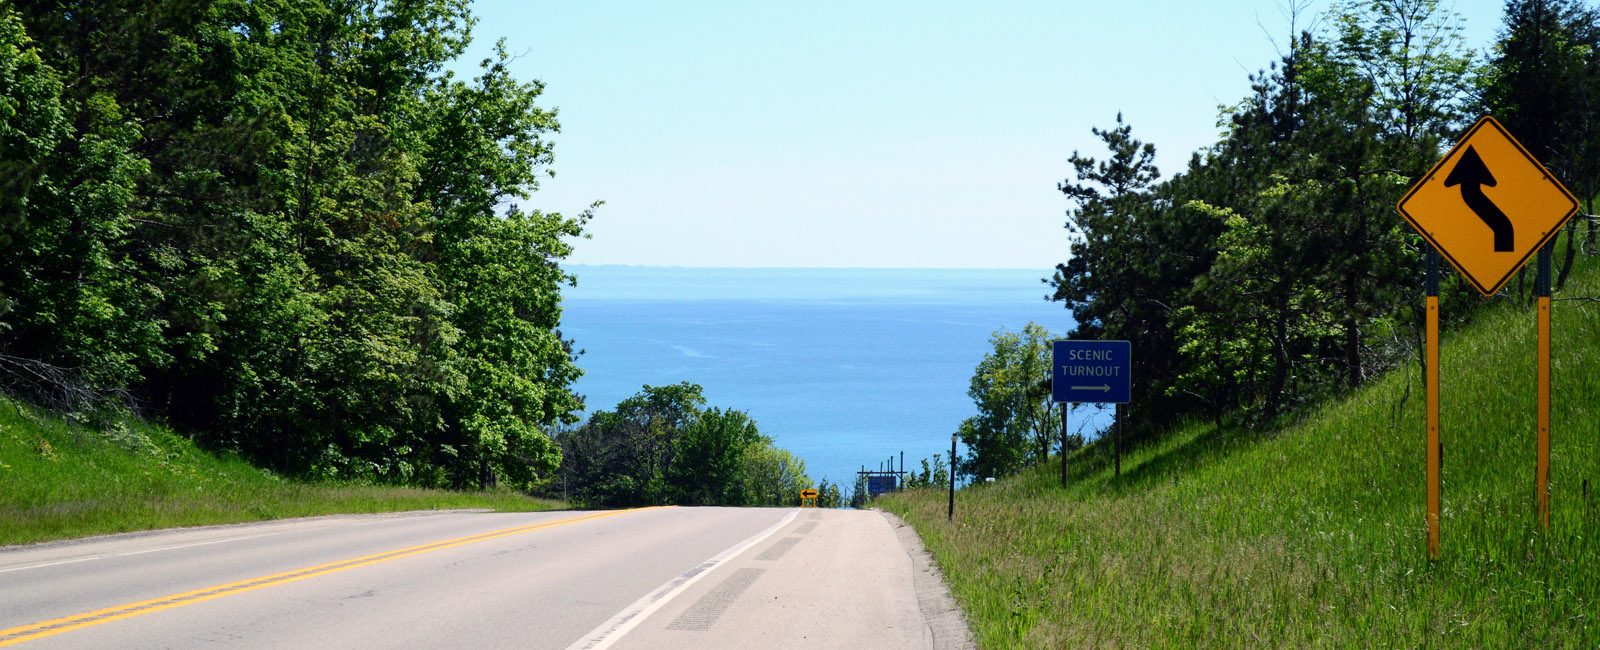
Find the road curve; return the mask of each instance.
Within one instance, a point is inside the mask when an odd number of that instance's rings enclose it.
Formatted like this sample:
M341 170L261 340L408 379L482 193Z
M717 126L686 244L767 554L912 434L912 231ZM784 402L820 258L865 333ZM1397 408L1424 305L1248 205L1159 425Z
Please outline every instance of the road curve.
M0 549L0 648L512 648L819 647L932 648L932 636L913 585L916 566L879 513L780 509L663 508L622 511L519 513L446 513L337 517L179 530Z

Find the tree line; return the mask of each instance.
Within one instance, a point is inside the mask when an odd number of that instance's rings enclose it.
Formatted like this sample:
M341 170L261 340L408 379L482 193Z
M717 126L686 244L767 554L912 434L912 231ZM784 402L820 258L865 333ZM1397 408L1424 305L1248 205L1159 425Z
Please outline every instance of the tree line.
M580 373L571 344L559 332L561 287L574 281L559 265L589 218L518 208L551 169L556 113L537 104L543 85L513 78L502 46L466 80L444 69L465 51L473 22L467 0L70 0L43 2L0 1L0 388L90 418L108 405L137 406L218 447L289 475L456 487L531 486L553 475L562 459L547 430L573 421L582 404L569 388Z
M805 462L773 444L773 439L760 433L755 421L746 412L707 406L701 386L687 382L664 386L644 386L640 392L618 403L613 411L596 411L583 425L555 435L563 453L558 485L549 486L568 500L591 507L617 507L672 504L696 506L791 506L798 503L800 490L816 487L806 473ZM848 500L837 484L818 486L820 507L837 507Z
M1134 348L1133 401L1120 417L1136 437L1195 417L1265 427L1402 364L1421 362L1424 243L1394 210L1398 200L1440 157L1456 135L1483 113L1493 115L1580 200L1583 215L1593 214L1600 174L1600 11L1573 0L1508 0L1493 48L1477 56L1462 43L1460 18L1432 0L1350 1L1336 4L1319 18L1320 30L1294 30L1306 4L1290 5L1291 34L1280 59L1251 77L1251 94L1220 111L1221 140L1193 154L1183 171L1163 180L1154 164L1155 147L1137 139L1119 114L1111 127L1091 129L1107 150L1098 158L1073 152L1070 176L1056 187L1074 205L1068 212L1069 256L1045 282L1078 324L1065 338L1130 340ZM996 332L990 354L976 367L969 392L980 414L959 425L968 450L957 471L972 478L1002 475L1048 458L1051 432L1060 432L1059 413L1049 409L1048 332L1032 324L1021 333ZM1575 218L1551 245L1558 289L1578 255L1596 249L1596 219ZM1468 320L1487 300L1450 273L1443 286L1447 328ZM1520 277L1497 299L1528 300L1530 278Z

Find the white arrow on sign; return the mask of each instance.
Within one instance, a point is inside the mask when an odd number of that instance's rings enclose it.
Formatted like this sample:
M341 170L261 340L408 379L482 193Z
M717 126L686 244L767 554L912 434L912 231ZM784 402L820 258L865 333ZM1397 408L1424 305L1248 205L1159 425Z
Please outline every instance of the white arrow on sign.
M1104 392L1109 392L1111 389L1109 385L1103 385L1099 386L1071 386L1071 390L1096 390Z

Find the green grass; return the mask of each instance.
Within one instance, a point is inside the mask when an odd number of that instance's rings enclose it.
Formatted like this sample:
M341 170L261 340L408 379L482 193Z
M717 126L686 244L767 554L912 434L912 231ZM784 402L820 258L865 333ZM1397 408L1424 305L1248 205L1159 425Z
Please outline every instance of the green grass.
M186 526L233 523L315 515L463 508L488 508L507 512L555 509L565 504L506 492L463 492L351 485L310 484L281 478L235 457L210 453L164 428L129 419L101 431L72 424L36 409L0 398L0 546L101 534Z
M1123 456L1123 477L1115 479L1095 448L1072 460L1073 486L1060 489L1058 465L957 493L955 521L946 522L944 492L908 492L878 501L913 524L942 567L983 648L1063 647L1556 648L1600 648L1600 330L1600 303L1557 301L1554 311L1550 533L1540 532L1534 513L1534 310L1506 302L1445 339L1442 351L1442 559L1426 559L1423 397L1418 368L1400 369L1292 424L1264 434L1193 424ZM1600 296L1600 275L1593 260L1586 260L1560 296Z

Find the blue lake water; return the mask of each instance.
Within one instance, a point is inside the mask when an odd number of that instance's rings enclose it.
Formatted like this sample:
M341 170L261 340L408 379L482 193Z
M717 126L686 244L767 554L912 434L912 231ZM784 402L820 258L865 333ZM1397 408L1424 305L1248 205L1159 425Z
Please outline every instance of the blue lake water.
M908 466L935 453L949 454L949 434L976 411L966 393L972 371L988 349L988 338L999 327L1018 331L1031 320L1060 335L1073 325L1067 310L1045 299L1044 270L724 269L605 266L573 266L579 287L565 289L563 333L585 351L578 363L587 372L575 387L591 410L607 410L645 386L689 381L703 386L709 406L745 410L777 444L805 460L810 477L849 484L863 464L874 470L890 456L904 452Z

